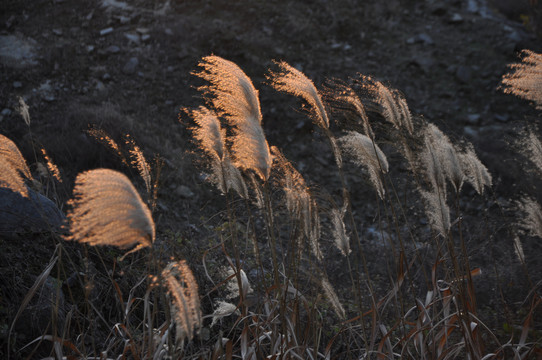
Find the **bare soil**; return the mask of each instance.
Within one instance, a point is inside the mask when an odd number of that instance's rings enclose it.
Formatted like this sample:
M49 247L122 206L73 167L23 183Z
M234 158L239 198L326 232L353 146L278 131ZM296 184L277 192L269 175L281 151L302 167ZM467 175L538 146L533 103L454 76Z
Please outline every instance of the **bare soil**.
M467 191L466 231L474 265L492 274L480 281L479 303L493 326L502 328L504 309L520 304L531 289L513 253L513 243L505 227L517 220L512 212L502 208L523 193L538 194L524 163L517 158L512 147L525 123L539 125L541 119L531 105L499 90L500 81L509 64L517 61L520 49L542 50L542 42L521 21L521 15L528 15L529 6L519 3L457 0L443 1L358 1L350 0L282 1L134 0L129 2L60 0L3 0L0 5L0 48L10 48L0 55L0 132L15 141L36 173L38 162L45 162L36 148L44 147L63 173L64 184L44 183L42 191L64 209L77 173L102 166L129 171L106 149L85 132L91 127L105 129L117 142L130 133L150 160L157 154L164 160L155 219L161 243L176 242L174 253L199 267L203 251L209 246L209 227L223 217L224 205L218 192L205 183L188 135L189 117L181 110L202 104L195 87L201 84L191 73L203 56L214 54L237 63L259 88L265 130L269 143L279 146L313 186L320 186L335 195L339 190L333 160L321 136L293 97L277 93L266 84L265 73L275 66L271 60L284 60L300 69L319 86L333 78L347 80L360 74L371 75L403 93L412 112L435 124L456 141L470 141L494 177L494 187L486 198L475 200L473 191ZM0 239L3 257L11 261L2 267L0 301L0 340L3 344L20 299L49 261L54 245L33 245L36 239L24 238L18 240ZM540 244L534 239L525 240L529 271L536 273L532 281L540 280ZM351 173L353 203L364 204L374 200L374 194ZM329 269L339 285L347 271L339 254L330 250ZM16 111L20 95L30 107L30 130ZM363 223L373 222L370 205L360 205L355 216ZM386 265L375 260L372 265L383 277L383 289L387 288ZM368 253L378 257L378 241L366 234L367 244L377 244ZM18 283L17 276L24 280L24 286L8 297L8 289ZM133 171L134 182L144 188Z

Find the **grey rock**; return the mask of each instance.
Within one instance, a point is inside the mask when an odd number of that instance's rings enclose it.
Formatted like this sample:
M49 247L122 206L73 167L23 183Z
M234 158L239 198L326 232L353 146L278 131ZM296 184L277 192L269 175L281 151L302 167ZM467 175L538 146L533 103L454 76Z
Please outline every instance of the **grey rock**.
M407 44L423 43L425 45L432 45L435 43L434 42L430 35L429 35L425 33L420 33L406 40Z
M51 230L56 231L60 230L65 219L65 216L51 200L29 188L28 189L28 197L24 197L18 193L6 188L0 188L0 236L15 237L19 233L36 233L47 232Z
M139 61L137 57L133 57L131 58L130 58L123 68L123 73L128 74L134 74L136 71L137 66L139 65Z
M115 54L120 52L120 48L119 47L115 45L111 45L105 49L106 52L110 54Z
M22 83L20 81L16 81L14 82L13 83L13 87L16 89L22 88Z
M0 63L1 63L9 67L22 69L34 66L38 64L36 52L36 43L34 40L13 35L8 35L4 36L0 36Z
M417 66L425 73L429 73L432 68L434 67L435 63L435 62L431 57L425 56L420 56L415 58L410 62L413 64Z
M478 138L478 132L474 127L470 126L465 126L463 130L464 134L474 140Z
M180 186L176 188L175 193L180 196L184 198L192 198L194 195L193 191L188 187L184 185L180 185Z
M456 78L460 81L464 83L468 83L471 81L472 77L472 70L471 68L467 66L462 65L457 68L456 73Z
M128 42L134 42L132 43L139 44L140 42L140 36L139 34L129 33L125 33L124 36L126 38L130 41Z
M500 114L499 113L494 115L495 120L499 121L500 122L508 122L510 118L509 114L506 113Z
M54 29L52 30L53 34L54 34L58 36L62 36L63 32L62 29Z
M464 21L463 17L459 14L455 12L449 20L450 23L454 24L458 24L463 22Z
M481 117L480 114L469 114L468 113L467 118L468 123L475 125L477 125L478 124Z
M12 110L8 108L4 108L1 112L0 114L3 116L8 116L12 114Z
M102 29L99 34L102 36L109 34L113 32L113 28L111 27L107 27L109 28Z

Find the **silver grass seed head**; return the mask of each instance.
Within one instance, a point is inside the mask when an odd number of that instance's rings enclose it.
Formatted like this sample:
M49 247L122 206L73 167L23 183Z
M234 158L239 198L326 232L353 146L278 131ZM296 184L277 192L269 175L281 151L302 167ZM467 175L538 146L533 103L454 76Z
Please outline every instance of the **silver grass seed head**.
M209 101L217 111L219 116L223 116L233 129L233 135L231 140L232 146L231 148L235 166L244 170L253 170L264 182L269 178L272 159L267 142L261 126L262 118L258 96L258 92L254 87L250 79L235 63L216 56L208 56L203 58L199 65L203 70L193 74L209 82L209 84L198 88L207 96Z
M320 95L313 82L305 74L294 67L283 61L277 62L280 69L279 73L271 71L268 76L272 87L279 91L285 92L304 99L310 106L314 115L314 121L316 125L323 129L329 129L329 118Z
M368 170L371 182L377 191L380 197L383 198L385 191L381 178L381 174L389 172L389 167L387 159L385 155L376 143L375 143L368 137L362 134L352 131L338 140L340 142L344 150L354 158L354 160L358 165L366 167Z
M151 246L155 238L155 225L150 211L128 178L123 174L113 170L105 169L98 169L82 173L77 176L74 191L74 197L69 203L72 209L68 213L70 234L65 239L97 245L112 245L124 249L138 244L138 248Z

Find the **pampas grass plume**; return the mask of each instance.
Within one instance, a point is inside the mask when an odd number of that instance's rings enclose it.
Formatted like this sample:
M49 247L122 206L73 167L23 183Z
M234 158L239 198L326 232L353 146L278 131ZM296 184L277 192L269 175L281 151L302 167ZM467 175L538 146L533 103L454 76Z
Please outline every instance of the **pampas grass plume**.
M72 209L68 214L70 234L65 239L96 245L111 245L124 249L136 245L134 251L144 247L151 246L155 238L155 227L150 211L128 178L123 174L113 170L105 169L98 169L82 173L77 176L74 191L74 197L69 203Z
M0 186L4 186L14 191L19 193L24 197L28 197L28 192L24 182L24 178L31 179L32 176L24 158L15 144L8 138L0 134Z
M388 173L389 167L386 157L379 147L370 138L365 135L353 131L340 138L340 142L346 152L353 156L354 159L357 164L367 167L370 177L371 182L377 191L380 197L383 198L385 192L381 178L380 173Z
M199 88L208 98L208 100L218 112L218 115L223 116L234 130L232 141L232 149L235 166L245 170L253 170L264 182L269 178L272 161L272 157L261 125L262 121L258 92L254 87L249 77L234 63L217 56L208 56L203 58L199 65L203 70L193 74L209 82L209 84Z
M538 110L542 110L542 55L529 50L523 50L521 54L523 58L521 63L510 65L511 71L503 76L502 82L504 86L504 92L512 94L535 103Z
M195 332L201 327L202 321L202 317L197 283L190 269L184 260L170 263L162 272L162 278L165 286L168 290L172 305L172 316L176 325L176 338L177 344L186 338L190 341L193 337Z

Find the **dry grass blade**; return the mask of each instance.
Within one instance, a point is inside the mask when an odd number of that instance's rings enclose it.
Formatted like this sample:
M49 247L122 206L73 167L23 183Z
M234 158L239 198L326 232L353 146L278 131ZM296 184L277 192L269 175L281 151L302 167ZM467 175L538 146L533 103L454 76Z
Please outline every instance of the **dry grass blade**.
M69 203L72 208L68 214L70 234L65 239L96 245L112 245L124 249L137 244L136 249L152 245L155 238L155 227L150 211L141 199L137 191L126 176L118 172L107 169L96 169L77 175L74 193L74 197Z
M329 119L321 98L314 84L305 74L283 61L277 63L280 68L280 72L271 72L268 76L272 87L279 91L281 91L303 98L311 106L314 116L314 121L320 128L327 129L329 128Z
M511 71L503 76L502 82L504 86L504 92L512 94L535 103L538 110L542 109L542 55L529 50L523 50L521 54L523 58L521 63L510 65Z
M377 144L372 141L369 137L356 132L350 132L341 138L340 137L340 142L346 152L353 156L354 160L358 165L367 167L371 182L377 191L380 197L383 198L385 192L380 173L387 173L389 169L388 163L386 157Z
M184 260L171 263L162 271L162 277L172 302L172 313L176 326L176 340L178 343L182 341L186 338L190 341L193 337L195 332L201 327L202 319L198 290L198 286L190 269Z
M261 124L262 118L258 96L258 92L254 87L250 79L237 65L232 62L216 56L206 56L199 65L203 70L193 74L209 82L209 84L199 88L207 97L219 114L225 118L234 130L232 141L232 149L235 165L242 169L255 171L264 182L268 179L272 163L272 159L269 149Z

